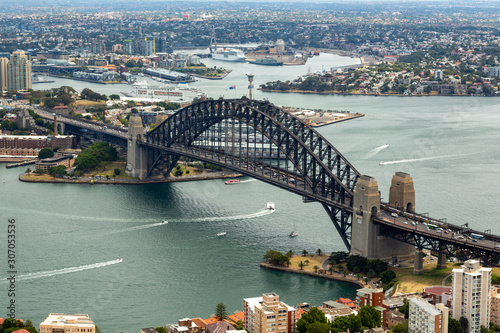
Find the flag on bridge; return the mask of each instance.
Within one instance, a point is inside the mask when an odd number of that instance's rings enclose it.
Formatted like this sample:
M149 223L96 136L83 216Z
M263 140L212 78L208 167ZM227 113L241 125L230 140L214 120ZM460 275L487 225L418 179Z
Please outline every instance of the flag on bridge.
M254 85L249 85L248 88L250 89L254 88Z
M234 85L232 86L230 86L229 89L236 89L236 86Z

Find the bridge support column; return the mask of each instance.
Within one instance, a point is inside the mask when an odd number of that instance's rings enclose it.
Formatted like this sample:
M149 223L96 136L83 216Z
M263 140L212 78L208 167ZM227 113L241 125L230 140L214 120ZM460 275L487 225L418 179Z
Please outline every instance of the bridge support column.
M389 261L407 259L411 258L413 251L413 246L398 241L381 235L379 231L380 226L372 222L372 217L380 217L380 194L376 180L372 177L363 175L358 180L354 194L351 251L351 255L360 255L369 259L379 259Z
M437 265L436 269L443 269L447 267L447 261L446 254L444 251L444 245L440 243L439 247L439 251L437 255L438 256Z
M389 199L389 205L394 208L399 209L406 212L415 212L415 193L413 181L412 177L408 173L400 172L396 172L392 179L390 190Z
M127 161L126 174L133 177L137 177L144 180L147 176L147 155L145 150L138 144L142 139L144 135L144 130L140 116L137 114L132 114L129 120L128 127L128 134L129 132L127 151Z
M415 247L414 264L414 269L413 274L416 275L422 275L423 273L423 251L417 247L416 249Z

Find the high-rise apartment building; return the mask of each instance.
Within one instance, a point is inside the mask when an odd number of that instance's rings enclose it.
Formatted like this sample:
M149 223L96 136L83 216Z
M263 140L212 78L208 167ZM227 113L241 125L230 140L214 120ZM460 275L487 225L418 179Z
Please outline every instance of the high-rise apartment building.
M142 55L149 56L156 53L155 43L155 37L149 36L144 38L143 42Z
M0 91L7 91L8 89L8 81L7 76L8 78L7 70L8 72L8 66L7 66L9 61L7 58L3 57L1 58L0 59Z
M129 55L134 54L134 44L132 39L125 39L123 42L123 51L124 53Z
M448 333L448 323L449 309L440 303L435 306L420 298L413 298L409 300L409 307L408 330L409 333Z
M32 88L31 63L28 59L23 51L16 51L11 55L10 60L7 65L7 82L8 90L27 90Z
M295 308L288 305L283 302L279 301L279 296L275 293L266 293L261 297L244 299L244 316L245 329L252 333L291 333L295 332L296 321Z
M469 329L468 333L479 333L481 326L489 327L490 319L490 300L491 278L491 268L487 268L481 267L478 260L467 260L461 268L452 269L452 317L458 321L461 317L467 318L469 325Z

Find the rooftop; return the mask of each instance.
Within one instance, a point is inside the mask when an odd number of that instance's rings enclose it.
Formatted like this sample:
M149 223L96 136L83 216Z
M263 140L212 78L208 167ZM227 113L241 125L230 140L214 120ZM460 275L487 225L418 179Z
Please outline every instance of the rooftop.
M90 318L88 314L78 314L68 315L60 313L51 313L39 326L57 326L61 327L68 326L77 326L79 327L92 328L96 326Z

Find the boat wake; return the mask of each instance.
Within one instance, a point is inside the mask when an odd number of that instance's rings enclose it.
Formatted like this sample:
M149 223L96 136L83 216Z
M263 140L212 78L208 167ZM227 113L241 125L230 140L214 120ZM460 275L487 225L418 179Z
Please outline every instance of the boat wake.
M272 214L275 210L266 210L268 209L251 214L233 216L219 217L210 217L190 219L185 219L169 220L169 222L173 222L180 223L178 222L187 223L203 222L222 221L226 221L243 220L256 218Z
M384 149L388 148L389 146L390 145L386 144L384 145L383 145L373 149L370 151L365 155L365 159L368 159L373 157L377 154Z
M239 182L241 183L245 183L254 182L258 180L256 179L248 179L250 180L245 180Z
M163 225L169 223L165 221L162 221L162 222L143 225L127 228L120 230L112 231L111 234L115 234L124 232L128 232L138 230L151 228Z
M380 162L379 165L397 164L404 163L408 163L413 162L430 160L442 158L445 158L455 156L453 155L447 155L443 156L437 156L420 158L412 159L406 159L402 160L390 161Z
M104 267L121 263L123 259L114 260L87 265L84 265L75 267L71 267L57 270L45 271L20 275L19 274L16 278L17 281L22 280L28 280L54 276L57 275L72 273L93 269L98 268ZM10 282L6 279L2 279L2 284Z

